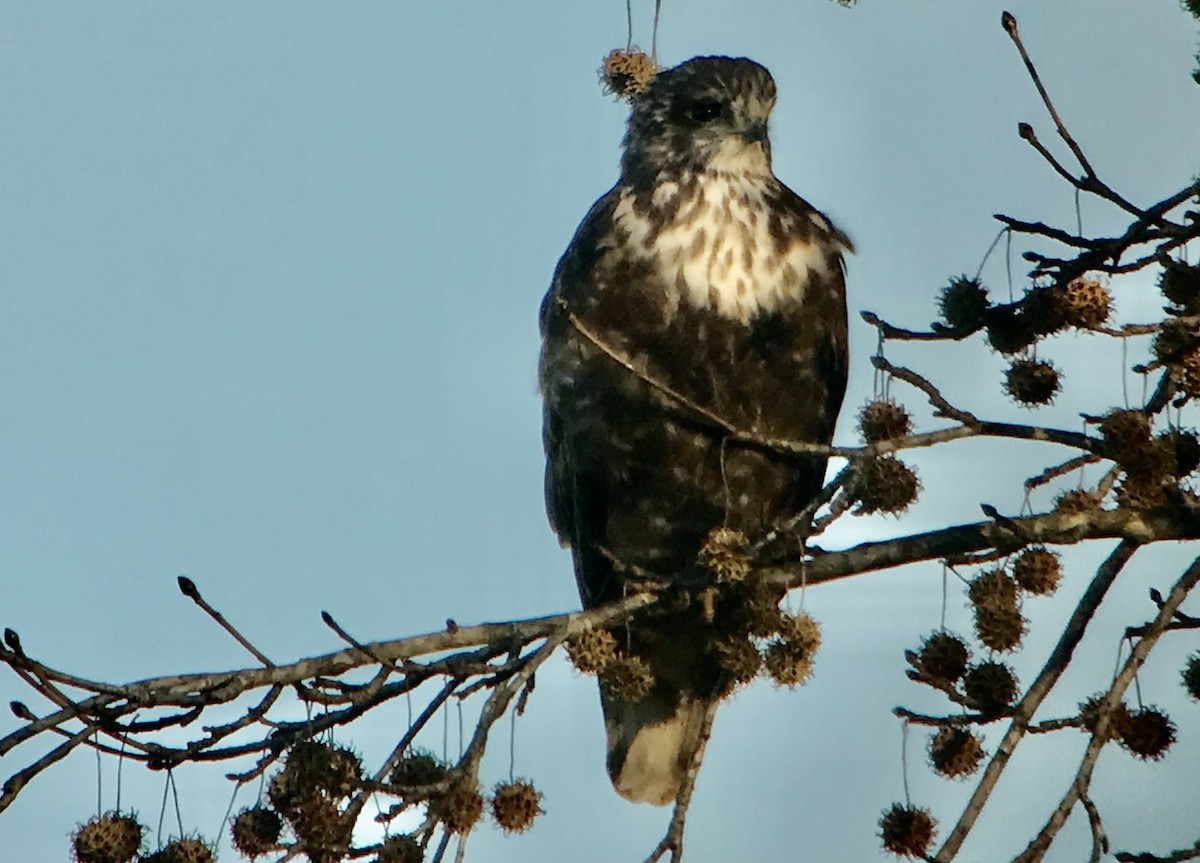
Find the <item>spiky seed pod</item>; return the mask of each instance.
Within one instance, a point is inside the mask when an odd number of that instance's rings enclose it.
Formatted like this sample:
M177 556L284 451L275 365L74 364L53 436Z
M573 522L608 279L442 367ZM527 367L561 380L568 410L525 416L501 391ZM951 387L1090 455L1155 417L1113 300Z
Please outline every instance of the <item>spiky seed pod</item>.
M963 640L957 636L945 631L940 631L931 634L923 641L918 653L918 659L921 669L931 676L952 683L961 678L967 667L970 657L969 649Z
M1164 363L1179 363L1186 354L1196 349L1198 333L1193 323L1179 318L1171 317L1163 321L1152 342L1152 351L1156 359Z
M1182 313L1193 315L1200 313L1200 265L1192 265L1170 260L1165 263L1159 278L1159 287L1165 298L1177 307Z
M998 652L1009 652L1019 647L1026 630L1026 622L1020 612L1014 609L995 610L977 606L974 610L974 623L976 635L980 642L991 650Z
M1099 424L1099 430L1106 446L1106 455L1118 463L1125 464L1126 460L1136 459L1138 451L1149 444L1151 436L1150 418L1142 411L1122 409L1115 409L1104 415Z
M1128 729L1131 715L1125 702L1118 702L1109 713L1109 719L1105 736L1105 740L1113 740L1122 738ZM1100 706L1105 694L1100 693L1087 699L1079 704L1079 719L1084 729L1090 733L1095 733L1100 716Z
M1050 404L1061 389L1060 373L1050 362L1028 358L1019 358L1012 363L1005 374L1005 390L1014 401L1026 406L1038 406Z
M941 317L950 326L956 328L965 328L977 326L982 323L984 315L990 304L987 292L977 279L964 275L951 279L948 285L941 290L938 301Z
M278 845L280 834L282 830L282 820L274 810L261 806L243 808L233 819L231 830L233 845L242 855L252 859L266 854Z
M360 757L347 747L332 745L329 748L329 760L325 774L320 780L323 788L333 797L342 798L348 797L361 787L362 773L362 762Z
M294 788L318 790L333 797L339 798L348 796L359 787L361 779L361 760L354 752L344 747L306 739L289 748L283 771L287 776L287 782Z
M855 513L861 515L876 513L900 513L907 509L915 500L922 486L915 472L903 462L891 455L865 459L862 463L852 489L852 493L858 503Z
M974 607L1001 612L1019 609L1019 598L1017 584L1012 576L1002 567L996 567L983 571L970 582L968 589L968 596Z
M821 643L821 633L819 623L806 613L802 612L798 614L782 614L777 631L781 641L787 645L789 650L794 653L811 655L816 653Z
M212 848L202 840L194 837L185 837L173 840L156 852L162 863L215 863L215 854Z
M600 674L600 683L606 693L614 699L628 703L636 703L643 700L653 686L655 681L653 673L646 661L639 656L619 654L609 662Z
M743 580L750 570L750 561L746 551L749 544L748 538L742 531L724 527L719 527L710 531L701 549L701 560L714 576L717 582L724 583L734 582Z
M1081 489L1076 489L1063 492L1055 500L1053 511L1061 514L1085 514L1100 508L1100 499L1093 491Z
M566 650L568 658L576 670L584 674L599 674L617 654L617 639L608 629L592 628L583 631L566 642Z
M720 629L732 635L743 635L766 638L777 631L782 613L779 606L785 591L759 582L752 586L739 585L734 589L727 589L727 601L722 603Z
M1013 578L1022 590L1035 595L1049 595L1055 592L1061 580L1062 574L1060 555L1039 546L1035 546L1024 549L1013 564Z
M341 809L336 801L329 798L317 796L307 800L296 808L289 821L294 832L304 843L311 859L315 853L338 860L342 858L332 856L335 852L348 848L352 837L353 821L349 814Z
M1005 664L993 661L985 661L969 668L963 679L963 687L966 694L975 701L982 713L999 713L1011 705L1017 693L1017 681L1011 669Z
M470 832L479 820L483 812L484 800L477 787L464 781L454 786L440 799L436 801L434 808L436 814L449 832L464 835Z
M722 694L729 694L739 687L750 683L758 674L762 667L762 657L757 647L744 637L728 637L717 640L713 647L714 658L721 669L723 681Z
M1168 452L1173 459L1173 466L1170 472L1175 478L1183 478L1193 473L1200 465L1200 437L1192 430L1172 427L1155 438L1164 451Z
M413 836L406 834L398 834L387 838L379 847L375 863L422 863L424 856L424 851L419 843Z
M313 796L321 796L313 789L305 789L298 787L291 781L286 771L280 770L273 775L267 784L267 796L273 806L281 815L290 818L296 807L300 802Z
M911 433L913 426L912 419L904 407L889 399L879 399L867 403L860 411L858 417L859 430L865 442L870 443L904 437Z
M1151 478L1126 475L1117 486L1116 495L1119 508L1138 511L1152 509L1165 505L1167 501L1167 489L1161 480Z
M1193 700L1200 701L1200 652L1191 656L1186 662L1181 674L1184 687L1188 694Z
M931 738L929 744L929 755L932 768L939 774L948 778L963 778L975 772L984 756L980 738L965 728L953 727L942 727Z
M933 841L936 830L936 822L928 811L923 808L902 805L897 803L883 813L879 823L880 835L884 849L897 856L918 858L926 855Z
M802 685L811 677L813 666L813 652L796 652L788 642L775 638L767 646L764 657L764 668L776 685L791 688Z
M1064 290L1056 286L1049 287L1035 287L1028 291L1022 301L1022 312L1034 332L1039 336L1051 335L1061 331L1068 326L1064 305Z
M630 101L643 91L656 74L657 68L652 58L636 48L622 50L617 49L610 52L604 59L599 73L603 90L607 93Z
M391 784L405 788L419 787L434 784L442 781L448 777L448 767L444 762L426 750L412 748L394 767L390 776Z
M1128 723L1121 737L1121 745L1133 755L1144 760L1160 760L1176 739L1176 727L1166 714L1154 707L1145 707L1139 710L1130 712Z
M1125 459L1121 464L1128 476L1139 482L1152 482L1157 485L1168 479L1173 478L1177 464L1175 453L1170 443L1160 435L1151 440L1139 449L1131 451L1125 455Z
M537 816L544 811L539 807L542 796L529 781L522 780L497 784L493 790L491 804L492 815L497 825L507 834L523 832L529 828Z
M987 315L987 334L988 342L994 350L1003 355L1011 355L1021 352L1036 342L1038 333L1031 322L1028 315L1011 310L1007 310Z
M127 863L137 855L141 847L144 829L134 816L113 811L97 816L80 826L72 836L72 844L75 860L79 863Z
M1096 279L1079 277L1068 283L1063 290L1060 300L1060 307L1067 325L1078 328L1092 329L1100 327L1107 323L1113 311L1113 301L1111 293L1107 287Z

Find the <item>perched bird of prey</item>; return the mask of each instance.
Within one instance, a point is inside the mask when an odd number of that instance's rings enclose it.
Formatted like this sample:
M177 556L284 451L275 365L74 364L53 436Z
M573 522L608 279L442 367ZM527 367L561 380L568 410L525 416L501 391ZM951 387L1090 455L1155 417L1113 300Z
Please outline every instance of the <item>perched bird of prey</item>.
M852 249L847 236L773 175L767 125L777 92L768 69L748 59L698 57L659 73L632 102L618 183L592 206L559 262L541 311L546 499L550 524L573 553L575 575L585 608L621 598L631 572L668 581L693 566L709 531L722 526L742 531L752 539L805 507L822 488L824 456L791 455L731 439L731 430L797 441L830 443L847 380L847 340L843 256ZM695 611L680 611L620 630L621 648L644 659L654 674L653 688L634 702L601 692L608 739L608 769L616 791L630 800L663 805L674 800L699 741L703 718L720 685L711 629Z

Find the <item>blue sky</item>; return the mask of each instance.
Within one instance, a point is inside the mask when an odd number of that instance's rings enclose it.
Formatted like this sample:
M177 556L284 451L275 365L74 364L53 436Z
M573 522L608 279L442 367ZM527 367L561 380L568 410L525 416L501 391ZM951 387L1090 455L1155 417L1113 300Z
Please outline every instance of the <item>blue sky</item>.
M590 203L614 181L625 110L597 90L599 58L626 41L623 2L293 3L0 2L0 477L0 615L39 659L112 681L245 665L246 657L175 593L174 576L185 574L276 661L338 647L316 616L326 608L362 640L394 637L463 622L533 616L576 606L568 556L558 549L542 514L536 311L555 262ZM850 263L851 304L917 327L933 318L935 290L951 275L974 270L997 229L992 212L1073 223L1074 198L1014 131L1025 120L1061 152L992 2L865 0L849 11L825 0L666 0L658 49L665 64L703 53L748 54L773 70L781 93L772 128L776 173L851 233L860 252ZM896 703L936 706L903 680L901 652L938 623L941 573L934 564L809 591L805 606L824 622L825 642L813 684L790 694L759 683L722 712L696 797L689 860L875 859L877 813L901 794ZM1190 80L1197 29L1172 0L1015 0L1008 4L1066 120L1103 176L1139 203L1158 200L1194 175L1200 92ZM666 812L626 804L608 790L595 685L555 662L517 729L517 768L546 792L546 819L525 838L483 831L471 840L471 859L642 859L666 825ZM839 529L843 543L975 519L979 500L1016 510L1022 479L1053 459L1029 448L968 443L917 455L926 497L906 520L856 519ZM0 844L22 860L63 859L67 832L95 808L95 763L81 752L33 784L0 820ZM1033 742L1004 786L970 859L997 859L1038 822L1041 802L1060 795L1075 750ZM975 345L888 351L935 376L952 399L994 417L1028 416L998 396L999 359ZM1119 347L1069 335L1047 351L1068 373L1065 397L1037 419L1073 427L1121 375ZM1118 632L1149 586L1165 586L1189 550L1157 549L1100 616L1091 667L1057 709L1096 689L1116 656ZM1111 785L1159 781L1200 803L1194 778L1200 744L1194 715L1172 760L1148 767L1111 753L1099 773ZM1075 551L1065 596L1027 609L1035 626L1017 667L1030 677L1103 547ZM228 803L228 786L210 769L179 772L185 820L211 835ZM948 819L970 788L933 778L920 764L921 734L913 740L912 793ZM1187 644L1165 644L1142 684L1165 704ZM870 394L872 333L857 325L849 408ZM125 773L123 803L157 814L161 780ZM353 738L370 755L405 726L399 705ZM1160 301L1134 278L1117 298L1131 318L1149 318ZM1149 802L1113 812L1110 834L1121 834L1156 810ZM1116 231L1120 223L1106 208L1084 202L1084 226ZM1158 829L1163 847L1196 839L1192 822ZM636 42L648 44L651 1L636 6ZM485 779L507 776L507 755L486 762ZM27 697L12 676L0 678L0 696ZM951 593L950 621L966 629L967 612ZM984 273L1004 291L1001 256Z

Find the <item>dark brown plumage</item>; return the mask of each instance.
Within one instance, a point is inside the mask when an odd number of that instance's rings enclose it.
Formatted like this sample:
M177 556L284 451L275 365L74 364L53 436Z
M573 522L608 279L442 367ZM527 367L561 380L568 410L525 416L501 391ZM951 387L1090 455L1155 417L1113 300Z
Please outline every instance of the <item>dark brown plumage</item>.
M692 565L708 531L724 524L754 538L807 504L822 487L825 458L786 455L729 441L728 430L704 415L709 411L734 429L782 438L829 443L844 392L848 360L842 255L852 248L845 234L772 175L766 125L776 95L767 69L747 59L702 56L660 73L634 102L624 146L621 180L588 213L561 259L542 307L541 385L545 401L546 495L549 520L562 541L572 548L581 599L587 608L618 598L625 588L609 556L667 580ZM674 799L707 705L716 695L720 671L712 652L713 632L695 612L684 612L630 630L628 649L648 661L656 681L649 695L635 704L604 696L611 777L627 798L663 804Z

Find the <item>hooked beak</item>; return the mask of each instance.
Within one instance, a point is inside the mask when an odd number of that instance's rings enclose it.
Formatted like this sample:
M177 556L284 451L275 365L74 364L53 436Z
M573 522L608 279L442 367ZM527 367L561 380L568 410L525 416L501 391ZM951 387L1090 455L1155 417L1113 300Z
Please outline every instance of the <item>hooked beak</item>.
M767 122L764 120L755 120L740 132L740 136L748 145L757 142L766 146L767 140Z

